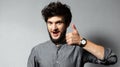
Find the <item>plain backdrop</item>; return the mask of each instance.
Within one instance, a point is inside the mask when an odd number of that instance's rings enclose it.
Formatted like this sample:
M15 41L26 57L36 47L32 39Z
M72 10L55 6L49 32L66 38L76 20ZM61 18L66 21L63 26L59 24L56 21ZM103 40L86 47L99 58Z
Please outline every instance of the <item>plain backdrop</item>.
M32 48L33 47L38 44L43 42L49 40L48 31L47 33L46 25L41 15L41 9L50 2L57 1L57 0L0 0L0 67L26 67L27 65L27 61ZM73 16L72 23L75 24L81 36L94 42L102 45L105 47L109 47L110 48L117 54L118 58L118 63L114 65L107 66L99 65L88 63L84 66L87 67L120 67L120 63L119 59L120 55L120 31L120 0L59 0L60 1L67 4L71 7L71 11ZM68 32L72 32L71 27L69 27L68 30Z

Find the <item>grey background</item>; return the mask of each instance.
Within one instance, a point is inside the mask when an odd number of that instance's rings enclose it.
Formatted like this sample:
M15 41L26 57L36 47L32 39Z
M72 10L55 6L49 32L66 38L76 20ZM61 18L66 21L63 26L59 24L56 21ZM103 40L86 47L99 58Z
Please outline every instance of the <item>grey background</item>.
M34 46L47 40L49 40L49 37L46 28L46 26L41 16L41 14L40 12L42 8L50 2L53 1L57 1L55 0L0 0L0 67L26 67L28 57L33 46ZM114 65L108 66L109 67L120 67L120 63L119 59L120 55L120 48L119 50L120 44L120 25L120 0L59 0L62 2L67 4L71 7L72 15L73 13L73 17L72 24L73 22L76 26L81 36L82 36L98 44L100 44L106 47L110 47L118 56L118 63ZM105 67L107 66L92 64L89 63L84 66L86 67ZM68 32L70 32L72 31L70 27L69 26Z

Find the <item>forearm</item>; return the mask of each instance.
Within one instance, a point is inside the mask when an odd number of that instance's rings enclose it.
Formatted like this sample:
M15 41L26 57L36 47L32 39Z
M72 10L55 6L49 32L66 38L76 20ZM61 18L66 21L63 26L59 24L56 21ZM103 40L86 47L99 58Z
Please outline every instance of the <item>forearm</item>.
M98 45L88 40L87 41L87 45L86 43L86 39L84 40L79 34L74 24L72 24L72 26L73 32L69 33L66 34L66 43L69 45L74 45L75 44L79 46L83 47L83 49L84 49L93 55L98 59L103 60L105 59L105 55L104 55L106 52L103 46Z
M96 44L88 40L87 39L87 44L82 48L87 52L83 52L85 53L83 54L85 58L83 59L87 61L84 62L90 62L98 64L109 65L115 64L117 61L117 57L113 51L109 48L105 48L102 46Z
M99 59L103 60L104 58L104 47L96 44L88 40L87 39L87 43L85 47L83 47L85 50L89 52L95 56Z

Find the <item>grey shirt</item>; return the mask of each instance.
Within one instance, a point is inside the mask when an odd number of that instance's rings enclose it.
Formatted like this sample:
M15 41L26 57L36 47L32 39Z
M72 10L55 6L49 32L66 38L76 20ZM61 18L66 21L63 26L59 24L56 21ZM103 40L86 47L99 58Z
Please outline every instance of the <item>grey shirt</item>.
M110 50L112 49L106 49L105 47L105 51L104 54L105 52L104 60L100 60L98 59L94 56L80 47L75 45L74 46L70 46L65 43L64 44L60 44L60 45L59 49L51 40L46 42L45 42L36 46L32 49L31 53L28 59L28 62L27 67L83 67L86 62L96 63L97 64L101 64L108 65L113 64L117 62L117 58L115 54Z

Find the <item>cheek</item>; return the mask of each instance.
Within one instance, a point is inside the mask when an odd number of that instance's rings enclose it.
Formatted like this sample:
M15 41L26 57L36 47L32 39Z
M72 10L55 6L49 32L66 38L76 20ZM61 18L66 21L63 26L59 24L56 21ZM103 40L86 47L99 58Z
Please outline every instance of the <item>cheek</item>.
M65 28L67 27L63 26L58 29L62 32L63 32L67 29Z
M49 29L51 28L47 27L48 30L51 30Z
M47 26L48 31L50 32L51 28L50 26Z

